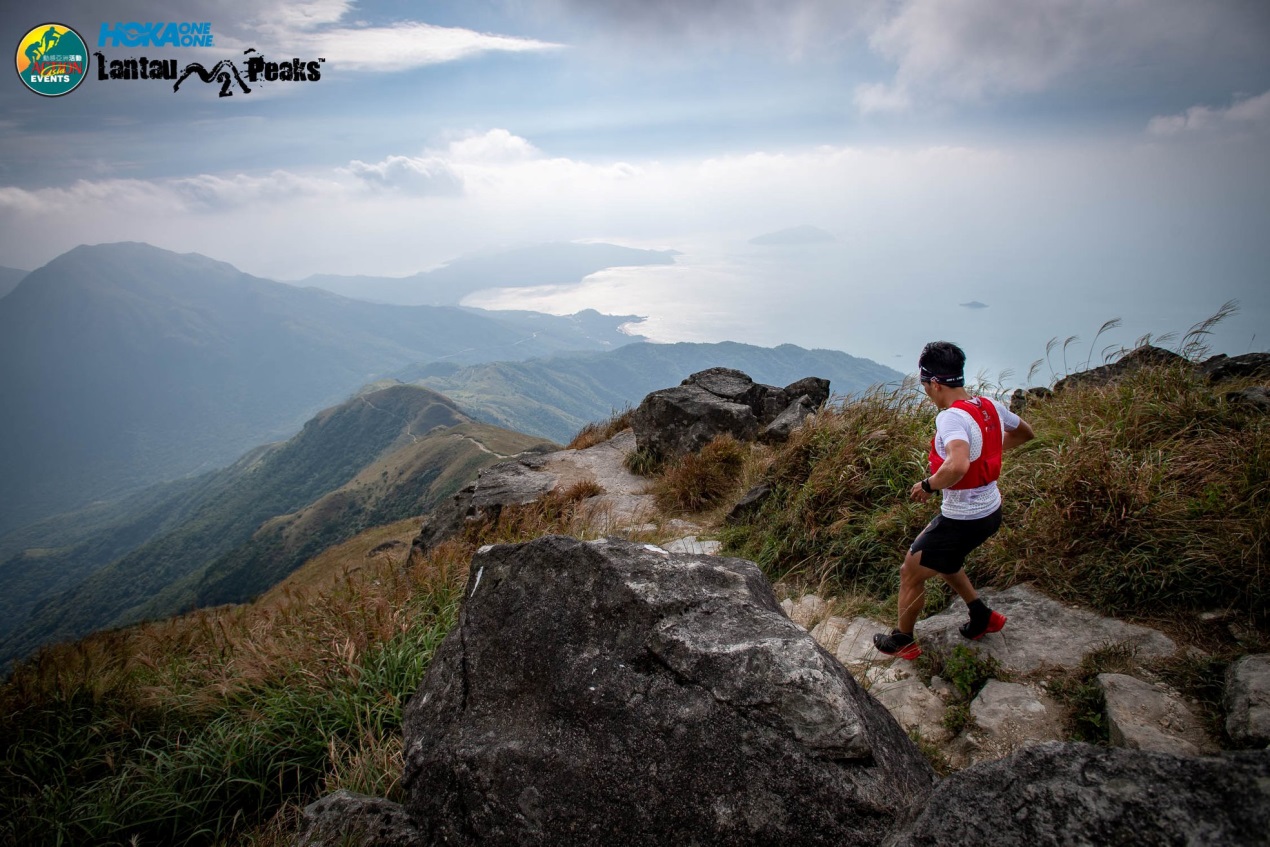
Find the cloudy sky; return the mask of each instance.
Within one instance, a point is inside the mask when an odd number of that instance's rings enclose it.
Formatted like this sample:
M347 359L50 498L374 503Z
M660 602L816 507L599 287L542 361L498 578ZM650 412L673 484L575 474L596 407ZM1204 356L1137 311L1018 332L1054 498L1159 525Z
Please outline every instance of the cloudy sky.
M1149 333L1181 332L1235 298L1242 307L1213 338L1216 352L1270 349L1270 5L1261 0L681 0L581 0L217 2L48 2L38 7L6 4L0 20L12 43L40 23L69 24L108 59L135 56L246 66L248 48L269 60L323 60L319 82L260 82L227 98L193 76L174 93L170 82L89 79L65 97L44 98L27 91L13 71L0 84L0 265L32 269L78 244L130 240L213 256L256 275L295 281L315 272L406 275L468 253L549 241L598 240L681 251L674 266L609 270L568 288L484 293L469 303L568 312L587 307L649 316L641 331L657 340L727 340L837 348L909 371L925 339L958 340L989 376L1011 367L1018 383L1052 337L1080 337L1041 369L1035 383ZM211 22L213 48L97 46L102 22ZM797 226L817 226L834 240L809 245L755 245L752 237ZM1117 316L1124 325L1092 343L1101 323Z

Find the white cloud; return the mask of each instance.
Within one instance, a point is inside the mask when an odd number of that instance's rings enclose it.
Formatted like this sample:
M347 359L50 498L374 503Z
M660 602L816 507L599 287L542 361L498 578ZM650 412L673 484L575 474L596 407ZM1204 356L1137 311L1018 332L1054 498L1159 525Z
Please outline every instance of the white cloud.
M875 83L858 85L855 90L853 100L858 109L864 114L883 112L907 112L913 104L907 89L898 84Z
M292 38L300 50L325 57L332 68L357 71L398 71L418 67L455 61L490 52L539 52L560 49L562 45L531 39L481 33L466 29L440 26L417 22L406 22L390 27L340 28L319 30Z
M477 135L471 135L452 142L449 146L449 157L455 160L465 162L514 162L541 158L543 154L527 140L500 128Z
M1194 106L1179 114L1153 117L1147 125L1148 133L1158 136L1174 136L1185 133L1204 132L1214 132L1230 130L1270 130L1270 90L1261 95L1240 99L1227 108L1214 108L1200 105Z
M380 162L370 164L355 160L348 166L347 171L370 185L394 189L421 196L458 194L462 192L463 186L462 179L445 159L437 156L411 157L393 155Z
M1159 67L1179 68L1203 56L1218 65L1252 53L1257 31L1265 36L1265 23L1247 4L1195 3L1190 0L950 0L899 0L892 15L873 30L869 42L875 52L896 64L895 74L891 87L863 87L857 93L857 105L866 110L890 106L900 94L964 101L1045 91L1075 79L1089 80L1095 73L1100 87L1114 87L1135 74Z
M255 48L269 57L276 47L292 55L326 58L327 69L358 72L393 72L461 60L489 53L518 53L554 51L565 46L536 39L478 32L465 28L440 26L410 19L387 25L370 25L353 17L357 7L348 0L307 0L303 2L280 2L253 7L240 17L226 14L216 16L226 24L215 23L217 50Z
M269 7L262 24L288 33L297 30L311 30L337 23L349 12L353 9L353 3L348 0L289 0Z

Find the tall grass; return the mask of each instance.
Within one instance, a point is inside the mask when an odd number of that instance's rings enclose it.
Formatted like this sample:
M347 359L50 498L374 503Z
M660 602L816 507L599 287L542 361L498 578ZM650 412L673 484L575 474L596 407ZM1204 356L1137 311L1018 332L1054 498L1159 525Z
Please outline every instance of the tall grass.
M1075 386L1050 399L1033 401L1024 413L1038 438L1006 456L1001 482L1006 512L1003 530L968 560L972 580L1001 586L1032 580L1053 595L1082 602L1112 613L1143 616L1206 608L1236 609L1263 623L1270 614L1270 432L1267 416L1223 400L1233 382L1214 388L1183 363L1143 369L1105 386ZM767 475L775 492L751 521L724 534L731 550L758 560L774 578L799 577L810 583L832 582L848 590L886 597L898 587L898 567L907 546L938 507L909 502L909 487L926 475L925 456L933 424L933 407L913 405L914 393L902 387L817 416L774 457Z
M760 562L774 579L793 577L810 584L836 583L859 592L885 597L898 587L897 557L930 517L928 509L908 501L909 487L924 476L926 444L934 414L919 406L912 385L892 390L876 389L859 400L839 408L826 408L793 434L789 442L776 452L765 475L774 492L751 521L726 530L723 537L731 550Z

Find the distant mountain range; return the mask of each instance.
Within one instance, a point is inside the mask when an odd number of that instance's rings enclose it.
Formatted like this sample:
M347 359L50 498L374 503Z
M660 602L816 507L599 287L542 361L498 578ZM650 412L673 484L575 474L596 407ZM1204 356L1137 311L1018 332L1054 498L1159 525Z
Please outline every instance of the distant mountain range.
M239 602L273 586L309 557L365 528L423 514L497 458L566 441L580 428L708 366L743 369L758 381L782 385L809 375L828 378L838 395L901 378L899 372L843 353L786 346L769 349L734 343L654 345L621 330L639 316L606 316L590 310L570 316L370 303L254 277L212 259L131 243L77 248L22 277L0 304L0 581L0 662L25 654L42 643L212 604ZM672 261L672 255L601 245L550 245L520 255L529 270L582 273L614 263ZM452 264L453 285L477 284L478 263ZM516 257L504 253L488 269L493 272Z
M481 467L516 453L551 447L546 441L473 421L448 399L422 387L399 385L357 396L312 418L290 441L254 449L230 467L189 480L154 487L117 504L44 522L42 546L13 551L0 563L0 663L22 657L40 645L146 619L166 617L191 608L245 601L276 584L311 556L368 528L423 514L472 479ZM42 535L33 527L20 534L32 542Z
M19 283L29 272L29 271L0 266L0 297L3 297L16 288Z
M314 275L294 284L320 288L348 297L374 302L407 305L457 305L467 295L483 289L572 284L595 272L611 267L672 264L678 252L671 250L658 251L630 248L609 244L554 243L530 246L497 253L461 257L439 268L405 277Z
M392 375L397 379L427 386L448 396L473 415L506 428L566 443L587 423L608 417L612 411L638 404L649 392L676 385L693 373L714 366L736 367L760 382L783 386L809 375L830 379L832 392L842 396L858 394L873 385L899 381L904 375L893 369L837 351L804 349L790 344L765 348L731 342L662 344L634 343L606 353L571 353L520 362L498 362L464 366L443 362L409 367Z
M377 305L258 278L198 254L178 254L136 243L78 247L29 274L0 303L0 391L6 410L0 421L0 532L160 481L227 464L253 446L290 435L317 410L338 402L366 383L414 362L444 360L462 363L529 358L567 350L610 348L639 339L617 331L634 316L605 317L592 312L570 317L438 307Z

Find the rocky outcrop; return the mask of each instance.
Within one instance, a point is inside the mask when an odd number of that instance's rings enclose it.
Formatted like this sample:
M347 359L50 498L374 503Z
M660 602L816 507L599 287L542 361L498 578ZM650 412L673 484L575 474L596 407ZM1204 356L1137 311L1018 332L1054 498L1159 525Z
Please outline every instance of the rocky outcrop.
M758 440L768 444L778 444L787 441L795 430L802 425L806 418L815 413L819 405L813 402L809 395L803 394L793 401L773 420L760 431Z
M1270 390L1262 386L1254 386L1238 391L1227 392L1224 396L1227 402L1234 404L1262 413L1270 413Z
M1214 356L1202 362L1193 362L1167 349L1146 345L1132 350L1113 363L1072 374L1058 381L1053 388L1055 392L1079 385L1105 385L1144 367L1177 367L1189 370L1213 383L1219 383L1234 379L1252 378L1270 380L1270 353L1261 352L1244 354L1232 357L1222 354ZM1026 403L1026 397L1016 390L1014 398ZM1033 388L1030 392L1045 391Z
M1270 744L1270 655L1258 654L1246 656L1233 663L1227 670L1225 701L1227 712L1226 730L1232 741L1241 746L1260 746Z
M1191 363L1185 358L1169 350L1149 345L1145 345L1131 350L1114 362L1106 365L1075 373L1058 380L1053 389L1055 393L1071 387L1080 386L1094 386L1107 384L1144 367L1192 367Z
M484 548L473 560L460 621L439 649L422 686L408 705L404 727L406 808L431 843L666 844L877 844L919 808L934 781L930 768L900 728L834 659L783 614L758 568L749 561L711 556L674 556L657 547L613 540L589 543L549 536L530 543Z
M1232 357L1222 354L1211 357L1199 366L1199 372L1215 383L1238 378L1249 378L1270 379L1270 352L1254 352Z
M1012 393L1008 409L1016 414L1021 415L1027 408L1030 402L1047 399L1054 393L1049 389L1042 387L1033 387L1026 390L1016 388Z
M691 375L679 386L654 392L645 397L631 419L639 448L660 459L672 458L699 450L717 436L727 434L743 441L753 441L761 437L772 444L784 440L801 421L829 399L829 381L810 376L783 388L754 383L748 375L734 369L713 368Z
M931 847L947 845L989 844L998 847L1078 847L1119 844L1166 845L1266 845L1270 831L1270 753L1248 753L1202 758L1073 744L1051 743L1026 748L1002 760L975 765L942 781L912 829L890 842L888 847Z

